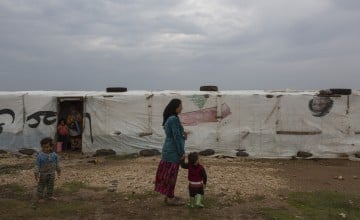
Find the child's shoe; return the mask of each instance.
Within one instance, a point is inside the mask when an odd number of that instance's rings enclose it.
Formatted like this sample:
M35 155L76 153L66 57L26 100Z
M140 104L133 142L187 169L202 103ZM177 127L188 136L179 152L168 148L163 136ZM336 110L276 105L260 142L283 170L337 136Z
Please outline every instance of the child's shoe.
M195 204L195 197L190 197L190 200L188 204L188 207L193 208L194 208Z
M203 208L204 206L202 202L203 198L203 195L199 194L198 194L195 196L196 200L196 204L195 205L200 208Z

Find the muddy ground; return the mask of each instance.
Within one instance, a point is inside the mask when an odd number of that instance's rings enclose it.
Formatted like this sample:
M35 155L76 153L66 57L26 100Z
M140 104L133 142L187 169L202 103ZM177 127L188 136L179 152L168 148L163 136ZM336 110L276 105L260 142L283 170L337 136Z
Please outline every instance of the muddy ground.
M33 195L36 185L33 175L33 165L35 156L17 156L10 154L0 154L0 204L15 204L8 207L9 212L0 216L0 219L32 219L265 219L261 209L287 207L286 199L290 192L304 192L329 191L349 194L360 195L360 162L343 159L332 159L306 160L302 159L286 160L257 160L240 158L208 157L201 157L201 161L206 169L208 176L208 183L205 192L205 209L189 209L186 205L175 207L163 204L163 197L153 191L154 186L153 182L157 166L160 160L160 156L148 157L129 156L93 157L89 155L70 153L61 153L62 176L56 180L56 196L59 200L37 204L36 208L32 207ZM187 171L180 169L175 194L187 200ZM22 194L11 193L8 188L13 185L23 187ZM54 210L50 211L45 210L56 208L63 211L58 213ZM21 207L24 213L16 213ZM5 208L0 210L4 212Z

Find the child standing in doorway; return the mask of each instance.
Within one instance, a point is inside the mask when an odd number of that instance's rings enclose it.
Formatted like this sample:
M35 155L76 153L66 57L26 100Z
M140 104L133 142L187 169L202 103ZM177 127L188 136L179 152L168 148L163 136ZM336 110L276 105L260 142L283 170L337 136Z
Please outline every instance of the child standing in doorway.
M58 155L53 151L53 140L49 137L41 140L40 145L41 143L41 152L38 153L35 164L35 169L34 173L35 179L38 184L37 189L37 200L44 198L44 191L46 187L46 198L52 200L57 200L53 195L54 186L55 178L55 173L56 171L59 179L61 172Z
M199 160L199 156L197 152L193 152L188 155L188 164L187 162L186 164L184 160L181 161L181 167L188 170L189 191L190 199L188 206L192 208L196 206L197 207L202 208L204 207L203 203L204 189L206 188L207 180L207 176L206 172L204 168L200 163Z
M65 122L65 119L60 119L59 123L57 128L58 142L62 142L62 150L66 150L68 149L69 133L69 129Z

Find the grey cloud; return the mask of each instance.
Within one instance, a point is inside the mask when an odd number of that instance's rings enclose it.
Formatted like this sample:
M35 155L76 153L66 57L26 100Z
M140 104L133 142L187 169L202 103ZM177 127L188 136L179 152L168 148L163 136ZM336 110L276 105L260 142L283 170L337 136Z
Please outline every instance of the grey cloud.
M222 89L263 89L290 88L301 89L324 88L331 86L356 87L360 82L356 75L360 69L358 62L360 55L360 15L357 1L330 1L326 8L319 8L309 12L301 12L297 15L290 14L297 9L286 10L291 5L281 0L274 1L284 7L279 11L275 6L263 5L263 1L218 1L224 8L218 10L200 11L207 9L201 7L187 14L191 5L186 7L177 1L85 1L38 1L31 0L14 2L6 1L0 2L0 24L2 31L0 38L0 90L54 89L75 90L103 90L108 86L126 86L132 89L197 89L204 84L216 84ZM308 1L304 1L304 9L326 6ZM244 12L235 18L228 16ZM239 24L237 19L243 19Z
M332 0L332 1L336 6L338 8L346 10L351 10L349 11L356 10L354 11L359 10L360 10L360 2L357 0L350 0L342 1Z

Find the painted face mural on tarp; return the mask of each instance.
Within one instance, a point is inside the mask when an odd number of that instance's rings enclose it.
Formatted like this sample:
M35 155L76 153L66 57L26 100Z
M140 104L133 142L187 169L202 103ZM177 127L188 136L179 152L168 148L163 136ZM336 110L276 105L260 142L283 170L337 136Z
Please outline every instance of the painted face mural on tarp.
M325 96L314 96L309 102L309 110L311 111L312 115L316 117L320 117L324 116L328 114L332 108L333 104L333 100L329 97Z

